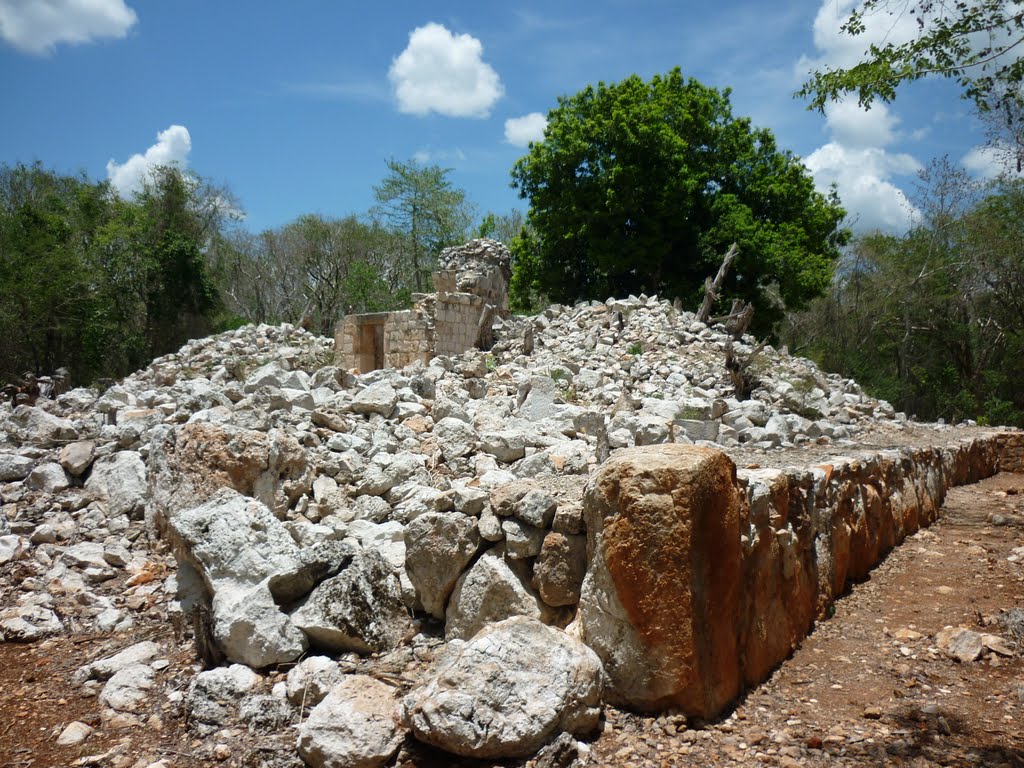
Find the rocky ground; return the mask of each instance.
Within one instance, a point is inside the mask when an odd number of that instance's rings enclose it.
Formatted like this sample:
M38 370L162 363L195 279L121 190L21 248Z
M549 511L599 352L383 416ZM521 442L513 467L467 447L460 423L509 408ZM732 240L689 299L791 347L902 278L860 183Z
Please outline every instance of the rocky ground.
M571 621L587 561L579 497L591 470L617 449L668 442L691 442L726 449L740 467L803 466L870 448L940 444L979 432L975 426L919 425L813 364L704 325L660 300L644 298L550 309L540 317L504 323L493 351L359 376L331 367L330 342L289 327L252 327L192 343L102 393L82 389L5 414L0 433L0 640L0 766L96 765L139 768L210 765L267 766L342 765L336 751L363 754L367 765L481 765L451 754L467 742L500 756L525 745L507 765L614 765L1019 764L1022 673L1019 644L1024 573L1018 476L1003 476L952 493L943 519L896 550L777 671L723 719L705 725L667 714L653 719L598 705L592 652L556 628ZM740 400L724 370L726 347L751 358L752 394ZM483 731L465 732L459 686L491 702ZM522 685L505 690L491 678L459 678L484 658L498 658ZM530 646L563 649L538 662L556 665L539 673ZM564 737L531 758L551 736L564 729L581 738ZM403 726L377 727L398 706Z

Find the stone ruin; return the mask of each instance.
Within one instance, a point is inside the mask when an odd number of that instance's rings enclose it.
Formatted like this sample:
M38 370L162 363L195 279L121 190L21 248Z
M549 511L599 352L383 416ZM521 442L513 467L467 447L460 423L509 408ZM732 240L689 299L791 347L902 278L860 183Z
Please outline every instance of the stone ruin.
M167 768L166 761L132 761L147 733L172 755L188 749L202 765L413 765L427 747L478 759L528 758L514 765L584 765L604 703L696 722L716 719L787 657L853 581L862 580L886 553L937 518L947 490L1001 472L1024 472L1024 431L916 424L847 380L766 346L757 386L742 400L722 373L727 345L751 356L757 343L647 296L551 307L535 317L497 321L506 310L507 250L489 240L442 253L435 295L418 297L416 310L347 319L348 363L362 354L387 367L358 374L323 362L336 342L291 326L250 326L190 343L100 394L83 388L0 412L0 643L73 642L84 663L71 678L67 699L94 702L95 719L68 724L57 739L70 754L82 740L123 737L117 752L47 763ZM403 319L422 322L424 351L399 351ZM381 341L361 350L362 327L380 326ZM486 355L476 347L489 326L498 336ZM183 724L155 735L154 716ZM562 763L532 754L565 748Z
M408 310L350 315L343 320L336 331L335 351L340 367L364 372L385 368L400 368L418 361L426 364L437 355L455 355L470 349L489 349L493 341L491 326L495 318L505 319L509 317L507 289L511 274L510 254L506 246L498 241L483 238L443 250L439 258L438 270L432 273L435 293L413 295L414 307Z

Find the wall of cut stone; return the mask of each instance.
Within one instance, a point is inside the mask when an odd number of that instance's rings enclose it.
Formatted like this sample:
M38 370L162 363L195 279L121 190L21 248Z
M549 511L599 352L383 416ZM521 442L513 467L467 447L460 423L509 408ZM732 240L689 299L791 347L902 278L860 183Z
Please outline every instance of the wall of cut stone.
M434 352L438 355L457 355L475 347L478 325L485 302L481 297L467 293L454 293L438 292L434 307Z
M366 333L368 327L379 326L380 361L382 367L401 368L416 361L428 362L433 355L433 335L428 316L416 309L385 313L376 313L347 316L339 325L335 334L335 349L336 364L346 369L370 370L374 367L373 338Z
M650 446L618 452L592 476L583 501L590 559L578 609L582 637L601 657L611 682L611 701L647 710L680 709L690 715L708 718L717 715L746 688L762 681L806 636L815 621L824 617L851 580L863 579L891 548L936 519L948 489L1006 471L1022 471L1023 433L995 433L945 446L887 450L802 469L737 470L727 455L713 449L679 445Z
M389 319L384 328L384 343L385 365L389 367L401 368L416 361L427 363L434 354L433 334L427 317L419 310L406 310L391 313Z

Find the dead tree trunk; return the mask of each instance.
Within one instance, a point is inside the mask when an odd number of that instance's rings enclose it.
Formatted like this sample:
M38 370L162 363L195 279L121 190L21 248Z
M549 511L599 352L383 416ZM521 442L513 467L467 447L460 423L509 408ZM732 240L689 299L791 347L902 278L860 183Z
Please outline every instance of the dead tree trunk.
M697 321L707 323L710 317L713 306L718 297L721 286L731 266L732 262L738 253L738 245L733 243L725 255L714 280L707 278L705 284L705 293L702 305L696 316Z
M758 379L750 368L767 343L762 340L746 358L740 358L735 355L732 338L726 340L725 351L725 367L735 391L736 400L745 400L749 398L753 390L759 383Z
M739 340L748 329L751 323L754 313L754 306L746 303L739 299L734 299L730 314L726 320L726 329L734 339Z

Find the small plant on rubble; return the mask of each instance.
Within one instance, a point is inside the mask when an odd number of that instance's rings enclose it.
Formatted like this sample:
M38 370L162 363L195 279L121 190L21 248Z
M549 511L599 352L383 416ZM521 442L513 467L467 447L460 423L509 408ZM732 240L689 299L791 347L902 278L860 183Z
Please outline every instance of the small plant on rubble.
M627 350L627 354L635 356L639 356L644 352L642 343L638 341L632 344Z

